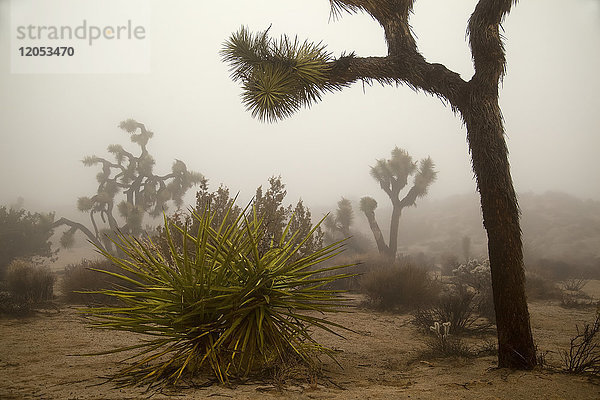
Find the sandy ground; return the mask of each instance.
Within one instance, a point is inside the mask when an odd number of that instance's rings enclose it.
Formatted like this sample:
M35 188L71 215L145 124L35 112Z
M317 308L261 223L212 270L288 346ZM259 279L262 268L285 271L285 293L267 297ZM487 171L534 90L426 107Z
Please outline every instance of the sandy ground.
M556 301L532 302L530 308L535 338L540 350L548 352L545 360L556 369L538 369L528 372L497 369L494 355L472 359L440 359L424 358L423 351L427 349L424 336L410 322L410 316L375 312L358 307L351 313L334 315L332 319L352 328L356 333L345 333L345 340L323 332L314 333L322 343L340 350L338 358L342 368L328 360L324 360L323 373L316 379L282 379L283 387L269 382L254 381L230 386L214 385L207 387L180 387L176 392L154 393L152 399L194 399L221 398L246 399L439 399L600 399L600 382L591 378L557 372L561 364L559 349L566 349L577 324L593 321L594 308L572 310L562 309ZM2 318L0 325L0 399L142 399L151 396L141 388L118 389L100 379L119 368L120 355L86 357L77 354L108 349L137 341L135 335L117 332L91 330L77 313L74 306L24 319ZM475 338L472 345L484 343L484 338ZM600 290L600 282L590 287ZM361 298L353 296L357 305Z

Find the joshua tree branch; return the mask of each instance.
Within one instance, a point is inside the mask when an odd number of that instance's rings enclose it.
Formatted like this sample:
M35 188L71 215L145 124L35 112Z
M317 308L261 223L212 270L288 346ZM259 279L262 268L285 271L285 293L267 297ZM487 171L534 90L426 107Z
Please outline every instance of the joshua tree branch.
M402 209L406 207L415 205L416 201L416 200L421 192L416 186L413 186L409 191L404 197L403 199L399 201L398 206L401 210Z
M81 224L70 220L66 218L62 217L53 223L51 227L53 229L63 225L66 225L72 228L79 230L87 236L89 241L99 248L104 250L104 246L100 242L88 228Z
M340 58L330 63L330 71L328 80L332 85L346 86L354 82L361 80L369 82L374 80L384 84L405 84L414 90L422 90L450 103L453 110L461 109L464 104L467 84L459 74L450 70L443 65L429 63L414 49L398 49L395 54L384 57L357 57L349 56Z
M90 217L92 225L94 229L95 237L98 238L99 238L99 230L98 230L96 222L94 216L94 210L91 210L90 213Z
M506 62L504 48L501 37L500 30L500 25L504 18L510 11L516 0L480 0L470 18L468 24L468 28L469 40L475 71L472 81L479 84L486 83L493 85L497 92L497 85L499 81L504 75Z

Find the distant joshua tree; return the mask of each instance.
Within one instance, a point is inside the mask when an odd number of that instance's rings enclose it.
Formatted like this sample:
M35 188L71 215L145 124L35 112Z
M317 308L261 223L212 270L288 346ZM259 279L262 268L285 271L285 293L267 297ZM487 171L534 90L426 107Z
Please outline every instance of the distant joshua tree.
M170 173L163 175L155 175L153 169L156 160L147 152L147 143L153 135L144 125L131 118L120 123L119 127L131 135L131 141L140 146L140 154L136 156L117 144L108 145L108 151L114 156L115 162L94 155L85 157L82 161L85 166L101 165L101 171L97 174L98 188L96 194L90 197L79 197L77 203L79 211L89 213L92 229L82 224L63 217L53 223L53 228L65 225L71 228L63 233L60 242L63 247L73 246L75 232L80 231L86 235L89 241L99 248L108 251L112 250L110 238L117 231L136 236L142 233L143 216L147 213L155 218L167 209L167 204L171 199L178 208L183 204L182 196L194 185L206 186L207 181L202 174L188 170L184 162L177 160L173 163ZM124 222L120 224L114 214L115 207ZM123 200L117 203L118 194L123 194Z
M367 196L360 199L360 209L366 216L373 234L380 254L394 260L396 255L400 219L402 210L406 207L415 205L417 199L425 196L430 185L435 181L437 173L434 169L434 164L430 157L423 159L417 164L405 150L395 147L391 153L391 159L379 159L374 167L371 167L371 175L378 183L391 200L393 208L391 217L389 242L386 244L375 217L375 210L377 206L376 200ZM414 184L401 200L400 193L408 183L408 178L414 175Z
M330 215L325 219L324 223L331 241L339 240L338 236L341 235L341 238L347 238L351 236L350 227L354 220L354 212L350 200L343 197L338 202L335 214Z

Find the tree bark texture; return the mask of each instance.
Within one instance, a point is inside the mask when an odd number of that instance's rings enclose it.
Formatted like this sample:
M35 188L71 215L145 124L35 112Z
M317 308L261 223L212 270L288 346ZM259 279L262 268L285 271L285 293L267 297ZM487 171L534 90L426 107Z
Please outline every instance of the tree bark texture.
M388 56L360 58L352 56L342 57L331 64L329 82L344 86L356 81L378 81L384 84L404 84L416 90L422 90L440 98L450 105L453 111L460 114L467 128L467 137L481 202L483 221L487 234L498 335L498 367L529 369L537 364L526 299L519 208L511 177L501 112L498 102L498 87L505 71L505 55L500 33L500 23L517 0L480 0L469 20L468 31L475 72L470 81L463 80L459 75L440 64L430 63L419 53L408 22L414 0L364 0L340 1L333 2L350 10L362 10L373 16L384 28L388 49Z

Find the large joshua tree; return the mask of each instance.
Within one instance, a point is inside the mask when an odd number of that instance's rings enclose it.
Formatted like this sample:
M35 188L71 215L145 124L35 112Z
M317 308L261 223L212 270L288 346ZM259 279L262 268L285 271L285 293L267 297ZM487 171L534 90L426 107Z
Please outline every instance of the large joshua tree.
M383 84L404 85L439 97L460 115L467 129L467 138L478 189L480 193L484 227L487 231L498 335L499 367L530 368L537 364L524 288L524 275L519 210L510 172L501 111L498 102L499 83L505 72L505 52L500 31L502 22L517 0L479 0L469 19L467 30L475 72L469 81L439 63L429 63L418 50L409 22L414 0L330 0L333 14L363 11L372 16L383 28L388 49L388 55L375 57L358 57L351 53L334 59L323 45L293 40L285 36L278 40L269 39L266 31L255 35L243 28L232 35L223 48L223 59L231 64L233 79L241 82L243 89L242 99L248 109L261 120L275 121L290 115L302 106L308 106L321 98L322 93L341 89L357 81L377 81Z
M418 165L405 150L396 147L392 150L390 159L379 159L371 169L370 173L390 199L392 204L392 213L390 223L390 234L387 246L375 217L376 200L368 196L361 198L360 203L360 208L367 218L379 251L381 255L394 260L396 255L399 229L399 221L404 208L415 205L417 199L426 195L429 187L435 180L437 174L434 168L434 164L430 157L420 160ZM408 185L408 178L414 175L413 185L401 200L400 193Z
M144 215L147 213L155 217L166 211L170 199L179 207L183 204L182 196L195 184L206 185L206 180L200 173L189 171L183 161L177 160L172 165L171 172L164 175L156 175L153 169L155 162L147 149L147 143L154 134L145 125L129 118L120 123L119 127L129 134L132 141L140 147L139 155L135 155L117 144L108 145L108 150L114 157L115 161L95 156L87 156L82 161L85 166L101 165L101 170L97 175L98 187L96 193L90 197L85 196L78 198L77 205L78 210L89 214L91 229L82 224L63 217L54 222L52 228L65 225L70 228L62 234L61 241L62 247L68 247L73 243L75 232L80 231L97 247L109 252L112 248L110 239L118 230L122 233L137 236L141 233ZM119 193L124 197L117 203ZM115 217L115 209L122 218Z

